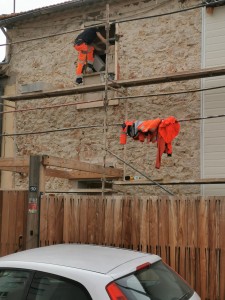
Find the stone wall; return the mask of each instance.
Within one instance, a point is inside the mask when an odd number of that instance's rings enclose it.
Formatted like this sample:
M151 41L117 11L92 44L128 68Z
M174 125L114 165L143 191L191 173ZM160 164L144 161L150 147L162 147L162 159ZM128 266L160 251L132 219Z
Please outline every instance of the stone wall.
M122 23L118 25L118 32L121 36L118 49L119 79L147 77L172 73L179 71L201 68L201 8L190 11L163 17L154 18ZM44 82L53 88L74 87L76 53L73 48L73 40L77 33L69 31L80 29L85 19L89 21L85 23L90 25L90 17L94 19L102 19L104 14L104 6L99 6L97 11L92 8L85 11L70 11L36 18L11 28L8 32L13 41L32 39L36 37L54 35L51 37L13 45L9 71L9 75L16 78L17 93L21 92L21 85L36 82ZM128 163L144 172L153 179L173 180L178 179L195 179L200 178L200 121L195 122L182 122L180 134L173 143L173 157L163 156L161 168L155 170L156 144L144 144L128 139L125 156ZM83 161L102 163L103 150L103 130L98 128L80 129L45 134L18 136L14 139L17 151L15 155L45 154L68 158L77 158ZM181 120L200 116L200 93L185 94L131 99L127 101L123 100L118 106L108 107L108 124L123 123L126 113L128 118L141 120L167 117L172 115ZM104 119L104 112L103 108L76 110L76 106L63 106L65 107L23 112L15 114L16 132L40 131L86 125L102 124ZM120 4L116 3L110 5L110 14L112 18L136 17L159 14L180 9L182 5L177 0L169 1L155 1L124 1ZM189 81L132 88L128 90L128 95L134 95L169 92L196 88L200 88L200 80ZM81 101L81 95L38 100L20 101L16 103L17 109L35 108L59 104L67 104ZM108 129L107 136L108 146L112 152L123 158L124 154L124 147L119 144L120 127L113 126ZM47 190L67 190L71 188L71 183L62 180L50 179L47 185ZM199 187L177 186L168 188L176 194L200 193ZM159 194L166 193L157 188L149 188L126 188L128 192ZM15 180L15 187L27 187L27 179L16 175ZM122 163L109 156L109 160L113 159L115 167L123 167ZM200 2L191 0L183 5L194 6ZM127 167L126 173L132 175L140 175ZM71 32L66 34L56 35L61 32Z

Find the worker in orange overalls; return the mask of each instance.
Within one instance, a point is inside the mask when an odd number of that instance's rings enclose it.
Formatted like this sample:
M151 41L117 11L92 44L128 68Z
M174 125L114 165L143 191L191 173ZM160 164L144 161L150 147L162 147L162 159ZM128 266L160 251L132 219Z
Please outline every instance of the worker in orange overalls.
M106 44L106 40L99 31L99 28L95 27L96 28L90 28L86 29L81 33L77 36L74 42L74 47L78 52L78 58L76 72L76 84L81 84L83 81L83 74L85 70L88 74L89 73L93 72L94 54L95 47L94 47L93 43L97 36L104 44Z

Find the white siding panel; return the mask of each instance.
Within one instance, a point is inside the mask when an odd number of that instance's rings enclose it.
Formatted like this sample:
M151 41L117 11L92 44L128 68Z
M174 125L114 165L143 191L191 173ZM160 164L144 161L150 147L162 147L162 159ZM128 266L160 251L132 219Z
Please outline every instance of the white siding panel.
M214 130L210 128L210 131L206 131L204 135L205 136L207 143L208 141L207 139L210 138L210 139L214 136L216 136L216 139L219 135L220 138L225 138L225 127L224 125L224 129L218 130Z
M225 154L222 152L220 152L215 155L211 153L205 153L205 161L207 162L212 160L216 162L219 160L225 159Z
M218 184L214 185L207 185L207 190L205 194L207 195L211 195L218 196L224 195L224 185L222 184Z
M202 178L225 178L225 117L221 117L219 118L209 119L203 121L202 142ZM203 65L205 68L210 67L225 66L225 7L219 7L214 9L213 15L207 14L204 9L204 33L203 56ZM202 109L203 117L221 115L225 114L225 88L212 90L203 93L202 102ZM213 195L217 196L221 195L225 195L225 184L220 185L205 185L203 188L203 195ZM219 76L221 77L208 78L203 80L203 87L206 88L220 86L225 86L225 76Z
M219 144L219 142L215 144L211 143L213 142L207 142L210 143L208 146L206 142L205 148L205 152L203 153L211 153L213 154L211 155L216 157L218 153L223 152L224 150L223 145ZM206 161L205 162L206 164ZM225 175L225 172L224 173Z

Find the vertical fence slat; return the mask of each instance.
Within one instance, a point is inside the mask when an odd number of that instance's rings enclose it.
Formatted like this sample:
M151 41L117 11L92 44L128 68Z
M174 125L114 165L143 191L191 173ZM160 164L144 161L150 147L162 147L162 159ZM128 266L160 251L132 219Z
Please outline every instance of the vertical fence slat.
M10 223L9 221L8 236L8 253L12 253L15 252L16 248L16 238L17 240L16 233L16 226L17 208L17 192L14 191L9 193L8 192L9 210L9 217Z
M141 201L140 216L140 238L141 250L144 252L148 252L149 240L149 201L148 199L144 199Z
M47 238L48 240L47 233L47 224L48 220L47 216L48 208L48 200L47 196L43 196L40 202L41 203L40 220L40 246L45 246L47 243Z
M105 222L105 199L102 199L102 197L99 197L97 202L96 215L97 232L96 233L96 243L100 245L103 245L105 240L105 230L104 226Z
M106 199L105 214L105 244L112 246L113 242L113 238L114 232L113 234L114 227L113 222L114 224L114 202L113 198L109 197Z
M55 195L50 195L49 198L48 217L48 224L47 228L48 236L48 242L51 246L54 242L55 238L55 208L56 210L55 201Z
M219 235L220 253L220 281L219 279L220 287L220 298L218 299L222 300L225 299L225 257L225 236L224 238L225 230L225 198L224 198L220 200L220 230Z
M178 215L177 207L178 203L178 199L173 197L170 197L169 200L169 222L168 226L169 230L169 238L170 256L170 266L175 269L176 267L176 253L175 249L177 248L177 241L178 219L177 221Z
M9 215L10 207L10 196L9 192L3 192L3 201L2 212L3 212L2 219L2 225L4 225L5 226L1 226L1 245L2 243L1 255L3 256L9 253L8 248L8 233L10 218L9 219L10 213Z
M157 254L158 250L158 243L159 245L158 236L158 221L159 223L158 216L158 198L156 197L151 197L149 200L149 221L150 219L149 226L149 235L150 247L149 252Z
M80 206L80 216L81 214L80 223L80 242L86 244L88 240L87 237L87 226L88 222L87 217L87 201L88 201L86 197L82 197L81 199Z
M116 197L114 201L114 234L113 241L115 246L117 247L121 247L122 243L122 221L123 203L123 198L121 197Z
M72 204L73 204L71 213L72 217L72 221L71 219L72 225L72 241L76 243L80 243L80 218L83 216L80 216L80 205L81 199L77 196L75 196L74 195Z
M207 253L208 245L208 201L203 198L201 198L199 203L198 220L198 229L199 227L198 234L198 244L200 251L200 270L199 270L201 275L200 288L200 292L202 299L207 299L208 295L208 286L207 277L208 251Z
M135 250L139 250L140 244L140 224L139 220L140 214L140 202L138 198L139 197L134 197L131 202L131 216L132 221L131 228L132 228L131 233L131 241L132 249Z
M192 199L188 199L187 206L187 240L188 250L189 256L187 261L187 265L186 280L194 287L196 287L196 258L195 256L197 244L197 224L196 205L196 201Z
M124 199L123 212L123 218L122 233L123 247L128 248L132 247L131 246L131 221L132 223L131 216L131 199L127 197Z
M69 218L71 210L70 203L70 197L66 196L65 198L64 196L64 210L63 227L63 241L66 243L70 242L69 241L69 226L70 226L69 222Z
M216 300L216 251L215 247L217 243L216 233L217 233L216 211L216 201L214 197L210 197L209 200L209 224L208 228L209 232L209 239L208 243L209 253L209 272L208 276L209 290L209 299L213 299L214 297ZM210 274L214 274L214 276L210 276Z
M169 225L168 212L168 198L164 197L162 197L159 201L158 213L159 217L159 230L158 228L159 234L159 243L161 251L160 255L165 262L168 263L169 259L167 256L167 248L169 241L169 234L168 230L169 228L168 223Z
M185 278L186 274L186 267L185 269L186 263L186 253L185 251L187 244L186 245L187 239L187 224L186 205L186 198L184 197L180 197L178 204L179 209L178 214L178 233L177 237L178 241L177 240L178 247L177 256L177 264L178 262L177 269L178 273Z
M95 198L88 197L88 209L87 214L88 222L87 226L88 232L88 243L91 244L95 244L96 242L96 229L97 231L96 224L96 204L95 206L96 201Z
M61 196L56 198L54 203L56 207L55 208L55 238L54 242L58 244L63 242L63 214L64 216L63 208L64 210L63 203L63 197Z
M17 246L16 246L18 250L25 250L26 248L25 239L26 235L26 231L27 211L27 206L28 192L24 191L20 192L17 192L17 215L16 232Z

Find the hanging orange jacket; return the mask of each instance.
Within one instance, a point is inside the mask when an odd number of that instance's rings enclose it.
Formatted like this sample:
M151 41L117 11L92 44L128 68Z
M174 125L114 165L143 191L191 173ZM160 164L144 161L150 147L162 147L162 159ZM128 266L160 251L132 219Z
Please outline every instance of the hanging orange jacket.
M125 121L122 125L120 137L120 144L124 144L122 145L126 144L127 141L128 127L133 125L135 121L135 120L131 121Z
M143 143L146 138L148 143L155 142L157 137L157 130L159 125L161 121L162 120L158 118L158 119L142 121L135 121L137 120L129 121L125 121L122 126L120 138L120 144L126 144L127 139L127 135L131 136L134 140L138 140Z
M135 140L139 140L137 141L144 142L146 138L148 143L152 142L153 143L157 141L157 148L158 148L157 152L156 163L155 167L159 169L161 164L161 158L163 153L165 153L169 156L173 155L172 154L172 141L178 134L180 129L180 125L176 119L172 116L162 120L159 118L153 120L139 121L136 120L124 122L122 126L120 138L120 144L126 144L127 139L127 135L131 136Z
M158 133L157 146L158 148L155 167L159 170L161 163L161 158L163 153L165 153L169 156L172 156L172 143L173 139L177 136L180 130L180 125L178 121L172 116L171 116L167 118L161 121L161 122L158 129Z

